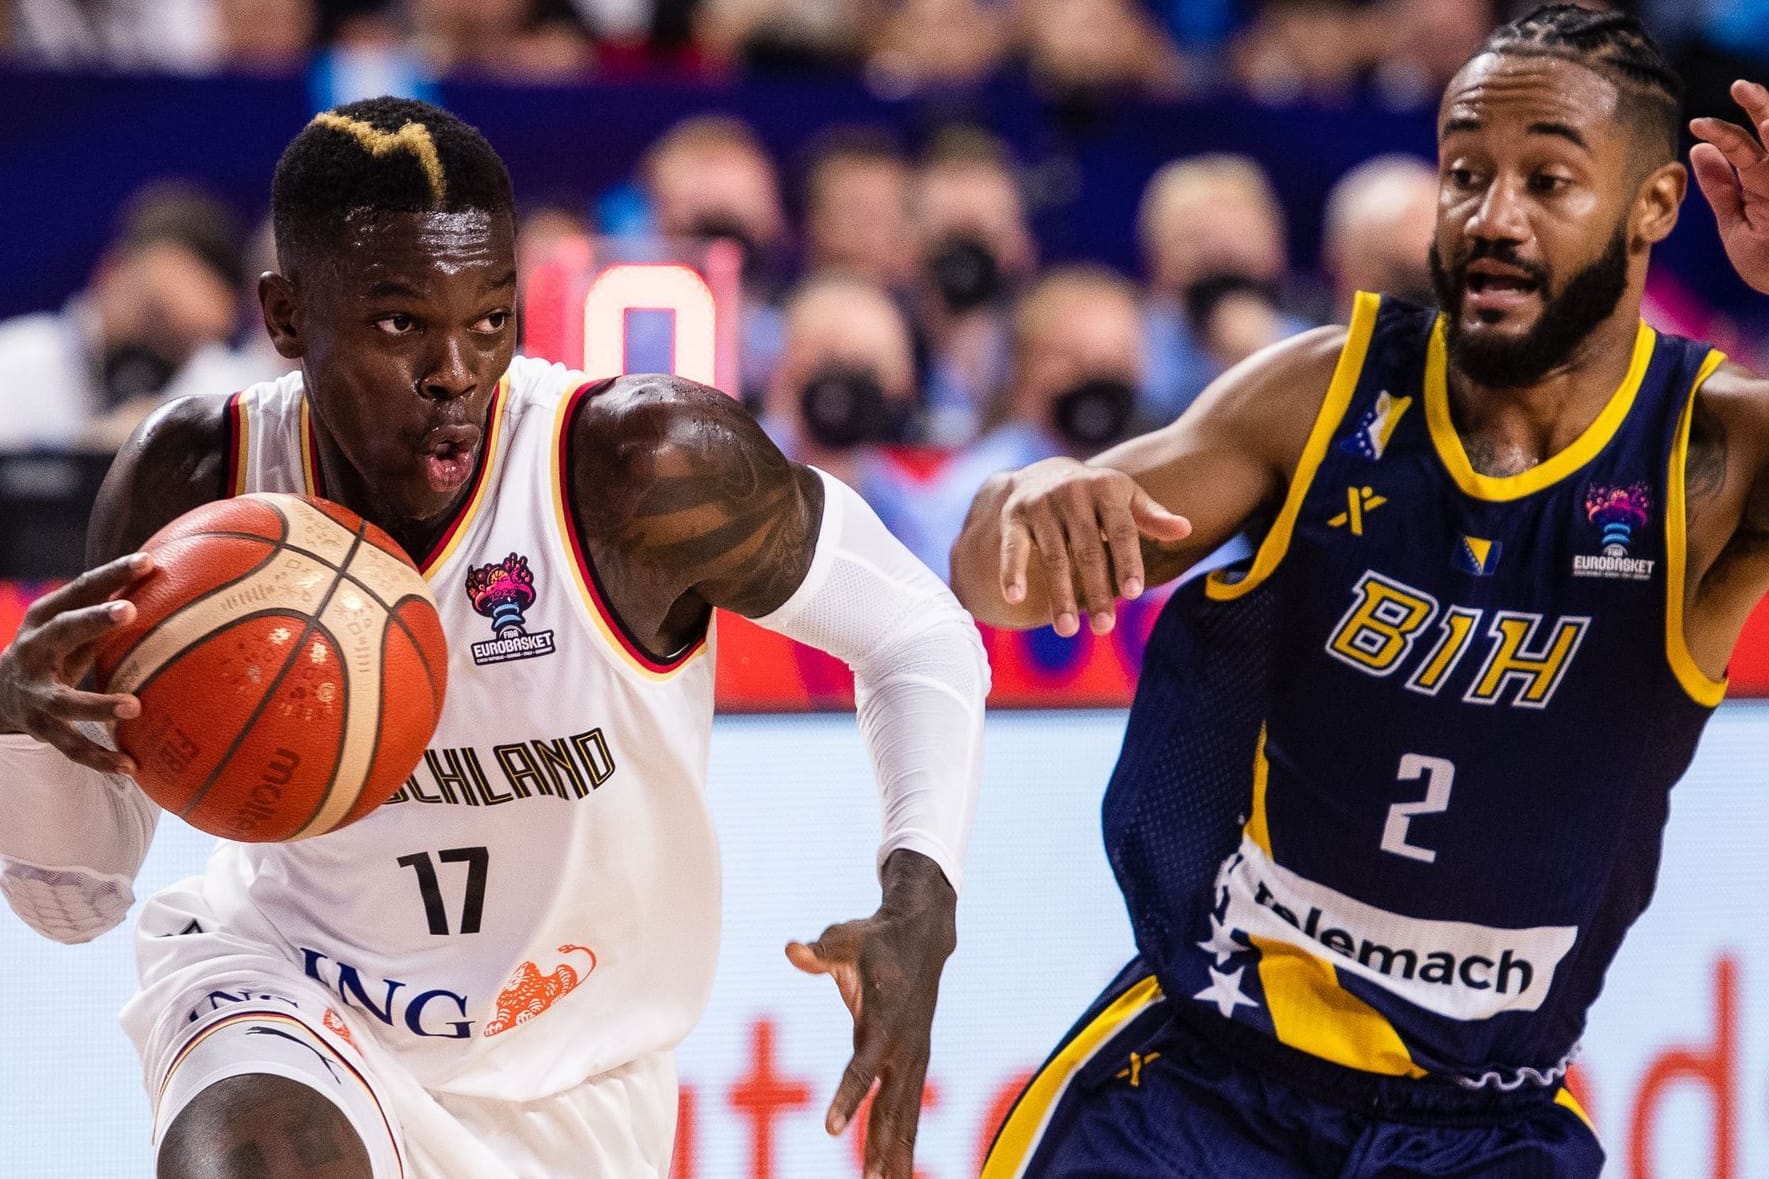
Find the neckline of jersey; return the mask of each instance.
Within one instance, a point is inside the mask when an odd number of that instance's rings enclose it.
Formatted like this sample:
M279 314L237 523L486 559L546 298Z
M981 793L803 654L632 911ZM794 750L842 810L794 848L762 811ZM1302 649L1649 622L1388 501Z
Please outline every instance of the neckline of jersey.
M494 388L488 414L488 426L483 450L473 478L473 486L448 526L422 558L413 563L428 581L453 552L466 530L468 524L477 513L492 481L491 473L499 457L504 413L511 382L507 372ZM309 402L304 395L300 407L299 437L301 466L306 496L324 498L324 492L318 460L318 445Z
M1441 314L1433 326L1426 361L1423 391L1427 426L1439 459L1460 490L1473 498L1496 501L1514 500L1545 489L1577 471L1598 455L1618 431L1635 402L1654 349L1657 333L1643 320L1639 322L1630 365L1620 385L1594 420L1571 444L1528 470L1512 476L1486 476L1474 470L1451 418L1447 385L1447 349L1444 320Z

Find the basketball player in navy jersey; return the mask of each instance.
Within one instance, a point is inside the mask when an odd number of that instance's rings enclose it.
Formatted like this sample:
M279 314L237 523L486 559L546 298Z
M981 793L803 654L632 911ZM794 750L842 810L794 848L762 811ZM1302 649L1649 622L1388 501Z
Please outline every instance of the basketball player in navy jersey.
M1103 813L1107 851L1131 915L1139 953L1036 1074L997 1136L984 1177L1597 1176L1604 1152L1563 1081L1607 965L1652 892L1669 795L1723 691L1728 653L1769 579L1769 385L1703 345L1654 333L1638 316L1649 253L1673 228L1687 180L1677 152L1679 83L1633 18L1555 4L1497 30L1449 84L1439 109L1440 209L1432 260L1441 311L1362 295L1347 327L1320 329L1269 349L1228 373L1179 421L1082 464L1059 458L994 478L979 494L953 555L954 588L978 617L995 625L1111 628L1114 600L1172 578L1254 519L1268 522L1253 559L1178 590L1156 625ZM1718 146L1695 157L1747 275L1769 289L1763 150L1742 130L1701 125ZM1769 116L1769 96L1752 89L1752 117Z
M974 803L987 672L975 627L944 588L839 480L786 460L734 399L669 375L596 379L516 352L515 207L505 166L476 130L432 105L385 97L322 112L285 149L271 187L279 269L259 280L266 329L299 371L226 397L180 399L150 418L121 451L92 513L89 572L34 604L0 665L0 894L34 928L61 941L85 941L122 920L158 814L90 724L140 713L137 698L81 689L95 647L134 611L114 597L152 568L137 546L182 511L239 493L292 492L339 500L388 530L432 581L450 648L449 690L429 756L399 793L357 824L297 843L221 844L203 876L165 888L144 904L136 936L143 985L122 1020L144 1059L160 1179L512 1179L570 1175L662 1179L669 1172L677 1104L673 1049L705 1007L718 946L718 863L703 786L714 699L710 633L718 606L850 661L886 811L879 912L787 949L799 969L832 975L855 1018L854 1052L825 1120L840 1133L877 1080L864 1157L867 1177L909 1179L937 982L952 945L957 865ZM524 579L528 633L550 641L517 658L480 659L491 633L472 594L475 580L498 568ZM589 782L567 753L594 735L603 770Z

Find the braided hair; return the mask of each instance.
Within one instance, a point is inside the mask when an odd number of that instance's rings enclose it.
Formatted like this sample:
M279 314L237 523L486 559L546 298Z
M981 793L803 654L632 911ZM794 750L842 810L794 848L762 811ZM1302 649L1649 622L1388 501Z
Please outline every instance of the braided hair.
M1619 92L1617 112L1656 155L1648 163L1654 167L1677 157L1683 85L1637 17L1622 12L1593 10L1569 2L1543 5L1491 33L1479 52L1518 56L1549 56L1575 61L1609 80Z

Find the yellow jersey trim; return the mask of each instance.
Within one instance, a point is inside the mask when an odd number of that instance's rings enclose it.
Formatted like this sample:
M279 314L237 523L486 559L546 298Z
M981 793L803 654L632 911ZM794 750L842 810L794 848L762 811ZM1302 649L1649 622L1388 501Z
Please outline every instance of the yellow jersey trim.
M1270 577L1287 551L1296 521L1313 479L1352 398L1362 372L1376 320L1380 297L1367 292L1357 293L1348 333L1322 406L1307 439L1282 507L1256 553L1251 568L1239 581L1228 581L1221 570L1209 573L1205 588L1208 597L1215 600L1232 600L1251 591Z
M1727 689L1727 680L1710 678L1696 663L1688 648L1685 621L1687 562L1687 494L1686 483L1687 451L1695 404L1701 387L1726 358L1724 353L1710 349L1695 378L1674 437L1667 480L1666 533L1666 652L1669 665L1684 690L1696 703L1712 709L1722 701Z
M1596 1129L1590 1117L1568 1088L1563 1085L1555 1095L1553 1104L1569 1110L1583 1122L1587 1129L1596 1135Z
M1266 799L1269 776L1269 764L1265 753L1267 733L1263 722L1258 735L1254 757L1251 811L1244 832L1269 858L1273 856L1266 812Z
M228 410L233 446L231 457L232 467L228 493L230 497L237 497L246 493L251 453L250 446L250 411L243 394L236 393L229 400Z
M1072 1077L1126 1024L1163 998L1157 980L1152 975L1130 987L1076 1035L1034 1076L1002 1127L984 1165L980 1179L1019 1179L1037 1147L1054 1109L1063 1096Z
M495 388L489 416L487 443L476 478L476 483L466 503L450 526L441 543L417 563L427 582L452 557L469 531L471 525L490 496L492 487L497 480L497 465L501 458L500 445L503 439L509 400L509 378L506 373Z
M304 394L300 403L297 431L300 465L306 496L321 497L321 482L308 397Z
M1427 425L1440 461L1459 489L1470 497L1491 501L1512 501L1549 487L1590 462L1610 442L1634 403L1654 349L1656 334L1643 320L1638 325L1631 362L1623 381L1591 424L1569 446L1530 469L1514 476L1496 477L1475 472L1452 421L1447 384L1447 350L1444 321L1441 315L1431 331L1424 378L1424 396Z
M1282 1043L1319 1058L1353 1069L1390 1076L1423 1077L1427 1072L1414 1063L1398 1032L1382 1014L1340 986L1334 966L1286 943L1253 936L1252 943L1260 951L1259 976L1276 1036Z

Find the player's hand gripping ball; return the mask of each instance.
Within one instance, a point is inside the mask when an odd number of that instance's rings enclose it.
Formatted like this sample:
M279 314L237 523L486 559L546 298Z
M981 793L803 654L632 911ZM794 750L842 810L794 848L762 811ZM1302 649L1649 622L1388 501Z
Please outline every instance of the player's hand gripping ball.
M95 659L100 691L138 695L142 713L116 724L117 745L137 762L136 782L159 804L202 830L241 841L286 841L320 835L360 819L390 797L413 770L434 731L444 699L448 655L433 596L421 574L384 531L335 503L283 494L255 494L206 504L174 520L145 543L156 566L128 595L137 607L136 619L108 640Z

